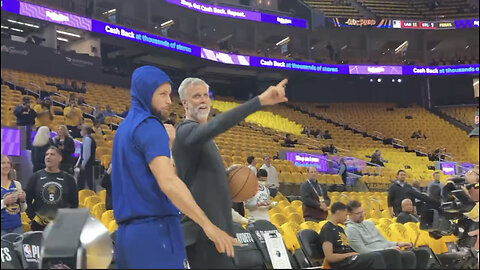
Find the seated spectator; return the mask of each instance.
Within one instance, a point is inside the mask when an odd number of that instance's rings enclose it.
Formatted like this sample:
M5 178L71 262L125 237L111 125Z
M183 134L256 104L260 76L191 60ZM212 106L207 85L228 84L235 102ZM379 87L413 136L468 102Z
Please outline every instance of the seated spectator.
M286 134L284 141L284 144L283 142L282 146L287 147L295 147L295 144L299 143L298 142L298 140L292 140L291 138L291 134Z
M371 156L371 163L376 164L380 166L384 167L384 163L388 162L387 160L383 159L382 155L381 157L381 152L380 150L376 150Z
M97 103L94 110L92 114L93 114L94 120L100 122L98 123L104 124L105 120L105 116L103 111L101 105Z
M46 167L33 174L28 183L26 190L26 200L28 207L26 213L31 220L31 227L32 231L43 231L45 228L55 217L59 208L78 208L78 192L74 178L69 174L60 170L59 166L62 159L62 152L57 148L52 146L47 151L44 158Z
M301 133L302 134L306 134L304 135L310 136L310 130L306 127L304 127Z
M270 194L269 190L266 186L266 182L268 174L266 170L260 169L257 174L258 182L258 190L255 196L245 202L245 206L249 211L249 219L256 220L265 220L269 221L269 215L268 210L274 206L270 200Z
M22 188L21 183L14 180L14 171L12 167L12 163L9 157L5 155L1 155L1 217L1 236L8 233L13 233L22 234L23 232L21 217L21 212L24 212L27 208L26 199L26 195Z
M374 223L368 220L364 220L364 212L361 206L360 202L353 200L348 203L348 207L349 219L346 223L346 227L345 231L350 245L353 249L361 254L376 251L383 255L388 269L416 269L417 259L415 255L412 251L401 251L401 247L411 248L413 244L404 242L397 242L387 241L381 234L375 226ZM426 262L428 262L428 252L426 255Z
M80 95L77 99L77 105L80 105L78 106L86 104L84 97Z
M423 139L421 138L425 139L427 138L424 134L423 135L421 130L416 130L418 131L414 131L411 136L411 138L416 139Z
M101 184L102 187L105 188L106 192L105 206L106 210L113 210L112 199L112 194L111 175L111 163L110 163L102 179Z
M421 134L420 136L419 131L414 131L411 136L411 138L416 139L417 139L421 138Z
M412 201L409 199L403 199L401 205L402 211L398 214L396 222L404 224L408 222L415 222L413 223L419 222L419 220L418 216L414 215L414 209Z
M50 137L50 132L49 128L45 126L41 126L37 131L32 144L31 155L31 159L33 167L33 171L34 173L40 170L45 168L45 154L48 149L53 143Z
M129 110L129 105L127 105L126 104L125 109L121 114L117 115L123 118L126 118L128 114Z
M438 146L431 155L430 153L429 156L429 160L432 161L443 161L445 158L446 157L444 153Z
M97 121L94 121L94 125L92 129L93 129L94 133L99 134L105 135L105 132L102 130L101 123Z
M16 123L17 126L31 126L35 125L35 119L37 116L37 112L36 114L35 110L30 107L30 98L28 97L23 97L22 104L23 105L19 105L14 108L14 114L17 118Z
M86 93L87 91L87 89L86 82L82 82L80 87L79 90L80 93Z
M361 268L368 269L385 269L386 267L385 261L381 253L375 251L367 253L360 254L354 251L350 245L343 228L338 224L344 224L347 218L347 206L340 202L332 203L331 210L331 214L329 220L322 228L319 236L323 254L325 259L324 266L330 265L329 266L334 269L357 269Z
M105 117L111 117L116 115L116 113L115 112L111 110L111 108L109 104L107 104L105 108L105 111L103 113Z
M332 144L328 145L327 145L323 147L322 148L322 152L325 153L323 154L328 153L332 155L336 154L338 151L336 147Z
M71 137L67 128L65 125L59 125L57 132L57 136L53 138L53 146L57 147L58 149L62 151L62 160L60 164L60 169L68 173L73 174L73 167L75 162L73 156L75 149L75 145L72 137Z
M329 132L327 129L323 135L323 138L326 139L332 139L332 137Z
M78 90L78 86L76 81L72 81L70 86L70 90L73 91L77 92Z
M50 126L50 125L53 120L53 115L54 115L52 106L51 101L49 97L45 97L40 104L35 105L33 109L34 109L37 115L35 122L35 126L37 127L44 126Z
M70 91L71 89L71 88L70 84L69 84L67 79L65 78L63 83L62 84L58 84L57 87L58 89L63 90Z

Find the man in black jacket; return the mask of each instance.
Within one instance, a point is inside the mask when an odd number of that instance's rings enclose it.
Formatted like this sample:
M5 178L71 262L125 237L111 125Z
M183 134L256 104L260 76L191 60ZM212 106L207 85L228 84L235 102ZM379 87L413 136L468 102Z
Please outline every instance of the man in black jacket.
M326 219L328 215L328 207L330 204L330 199L327 193L327 186L319 184L317 180L318 176L318 172L316 167L310 166L308 169L308 179L301 185L300 190L303 211L303 215L306 221L311 221L318 222Z
M183 180L190 190L195 200L212 222L222 230L233 236L233 224L231 212L232 201L227 178L221 157L217 146L213 140L216 136L226 131L236 125L246 117L268 105L273 105L288 101L285 95L285 86L288 80L284 80L275 86L271 86L263 93L257 97L229 111L216 116L209 122L208 118L211 106L209 92L209 87L203 80L196 78L187 78L181 84L178 90L180 98L185 110L185 121L178 125L176 131L176 138L173 143L172 151L179 178ZM214 245L197 224L187 217L183 217L182 222L188 259L192 268L234 268L233 260L226 255L218 253Z
M32 231L43 231L47 224L54 219L59 208L78 208L78 193L74 177L58 168L62 159L62 152L57 148L52 146L47 151L45 157L45 162L46 168L38 171L32 175L27 185L26 192L27 214L32 221L31 226Z

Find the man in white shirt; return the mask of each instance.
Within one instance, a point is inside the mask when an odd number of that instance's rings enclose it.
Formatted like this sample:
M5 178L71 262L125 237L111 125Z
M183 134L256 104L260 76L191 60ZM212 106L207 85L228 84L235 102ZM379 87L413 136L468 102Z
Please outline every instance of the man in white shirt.
M257 174L257 170L255 166L256 165L255 158L254 156L251 156L247 157L247 165L248 163L247 167L256 175Z
M271 163L271 157L267 155L265 156L264 157L264 164L262 165L260 169L262 169L266 170L268 174L266 186L269 188L270 194L273 197L275 197L278 191L279 185L279 181L278 174L275 168Z

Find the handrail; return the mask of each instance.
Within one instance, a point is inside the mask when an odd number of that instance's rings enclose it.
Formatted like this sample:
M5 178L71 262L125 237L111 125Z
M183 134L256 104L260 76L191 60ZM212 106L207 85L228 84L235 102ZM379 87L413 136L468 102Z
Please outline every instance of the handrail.
M392 143L392 145L394 145L398 146L402 148L406 148L405 147L404 145L405 145L404 141L398 138L393 138Z
M383 140L385 138L383 134L381 132L377 131L373 131L372 134L373 135L376 137L377 137Z
M362 125L358 124L353 124L352 127L353 128L357 130L362 132L366 132L366 130Z

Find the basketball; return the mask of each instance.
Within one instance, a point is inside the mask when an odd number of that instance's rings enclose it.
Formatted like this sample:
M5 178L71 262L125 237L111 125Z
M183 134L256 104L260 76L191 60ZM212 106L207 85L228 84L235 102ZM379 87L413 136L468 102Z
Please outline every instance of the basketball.
M238 165L233 165L227 168L227 173L229 182L229 186L231 197L233 202L242 202L251 198L257 193L258 185L258 180L255 174L248 167L243 165L237 164Z

